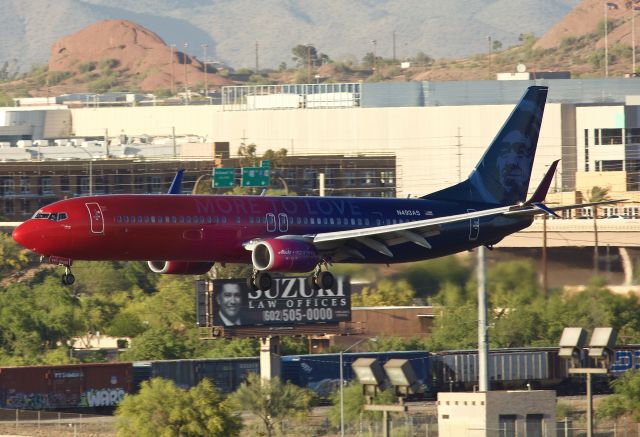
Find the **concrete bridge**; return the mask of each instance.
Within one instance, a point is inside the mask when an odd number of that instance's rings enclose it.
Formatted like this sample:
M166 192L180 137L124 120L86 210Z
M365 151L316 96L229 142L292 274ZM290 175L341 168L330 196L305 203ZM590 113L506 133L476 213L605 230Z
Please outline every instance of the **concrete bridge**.
M593 247L595 244L594 219L547 219L547 247ZM640 247L640 219L603 218L596 221L599 246L624 247L630 248L635 247ZM505 238L495 247L502 248L543 247L543 218L536 218L533 224L528 228Z

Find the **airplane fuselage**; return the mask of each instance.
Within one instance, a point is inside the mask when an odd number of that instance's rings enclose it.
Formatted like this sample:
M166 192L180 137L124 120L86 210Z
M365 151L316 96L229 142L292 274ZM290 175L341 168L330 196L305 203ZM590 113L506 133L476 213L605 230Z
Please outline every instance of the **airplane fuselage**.
M16 239L32 242L30 249L43 255L61 257L77 260L144 260L203 261L251 263L251 252L243 246L249 241L274 238L285 235L305 235L389 225L485 210L496 206L490 204L435 201L422 199L318 197L218 196L212 195L104 195L63 200L42 208L39 212L45 218L32 218L21 226ZM423 234L431 247L426 248L408 241L390 242L391 257L363 245L357 248L364 258L343 261L367 263L397 263L437 257L471 249L482 244L495 244L505 236L531 225L532 217L490 216L442 225L436 232Z

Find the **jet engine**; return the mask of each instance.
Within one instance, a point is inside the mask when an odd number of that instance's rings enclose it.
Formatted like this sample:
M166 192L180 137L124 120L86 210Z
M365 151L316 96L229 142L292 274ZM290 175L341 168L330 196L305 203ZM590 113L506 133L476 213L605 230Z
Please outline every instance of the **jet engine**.
M214 263L212 262L195 262L173 261L148 261L148 265L151 271L155 273L165 274L188 275L199 275L206 274L212 267Z
M307 272L313 270L317 265L319 261L319 256L314 245L304 241L289 239L271 239L258 242L252 251L252 261L255 268L260 271L302 272Z

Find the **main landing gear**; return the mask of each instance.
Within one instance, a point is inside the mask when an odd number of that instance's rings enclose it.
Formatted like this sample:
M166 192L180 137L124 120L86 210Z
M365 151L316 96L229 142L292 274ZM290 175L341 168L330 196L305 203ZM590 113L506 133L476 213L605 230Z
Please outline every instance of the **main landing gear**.
M323 261L317 265L313 273L307 279L307 283L309 287L315 290L321 289L328 290L332 289L335 283L335 277L328 271L323 271L321 267L327 268L327 263ZM259 271L254 268L252 275L247 280L248 287L254 290L268 291L271 288L273 281L271 274L265 271Z

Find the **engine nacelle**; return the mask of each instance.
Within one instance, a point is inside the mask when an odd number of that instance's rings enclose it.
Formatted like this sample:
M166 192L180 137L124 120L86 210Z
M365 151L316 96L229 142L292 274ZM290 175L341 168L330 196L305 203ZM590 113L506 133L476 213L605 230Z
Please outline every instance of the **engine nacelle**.
M212 267L214 263L212 262L194 262L172 261L148 261L148 265L151 271L155 273L165 274L188 275L202 275L207 273Z
M252 261L254 266L257 270L264 271L299 272L307 272L313 270L319 262L319 258L315 246L304 241L287 239L271 239L258 242L252 252Z

